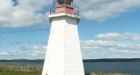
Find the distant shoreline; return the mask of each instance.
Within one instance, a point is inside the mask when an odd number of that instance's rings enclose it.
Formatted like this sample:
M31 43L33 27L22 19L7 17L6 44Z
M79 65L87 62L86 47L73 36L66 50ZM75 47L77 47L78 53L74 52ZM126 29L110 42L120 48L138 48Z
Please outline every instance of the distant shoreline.
M106 58L102 59L84 59L83 62L140 62L140 58L114 58L116 59L109 58ZM14 61L18 62L23 61L44 61L44 59L14 59L10 60L6 59L2 59L1 61L0 59L0 63L2 61L6 62L7 61L13 61L14 63Z
M133 75L140 75L140 58L123 58L107 59L103 58L105 59L89 59L83 60L84 70L85 68L85 73L90 73L94 72L97 73L103 72L101 73L125 73L123 74L127 73L131 73ZM28 70L29 69L33 69L31 68L35 69L40 70L38 71L42 70L43 65L44 61L43 59L33 59L35 60L27 59L15 59L11 60L0 60L0 65L1 69L2 67L6 68L4 67L8 68L6 67L18 68L16 69L22 68L20 69L24 68Z
M120 58L110 59L107 58L103 59L90 59L82 60L85 62L140 62L140 58Z

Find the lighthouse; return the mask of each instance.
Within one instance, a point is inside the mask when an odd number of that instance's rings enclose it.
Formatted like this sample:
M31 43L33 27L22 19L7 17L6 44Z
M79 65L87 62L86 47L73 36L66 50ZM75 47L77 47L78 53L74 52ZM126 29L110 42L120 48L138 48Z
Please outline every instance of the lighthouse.
M57 0L56 3L56 7L54 11L50 11L50 14L48 15L50 23L51 23L51 28L48 43L47 52L46 50L46 55L44 63L42 75L84 75L84 70L82 58L80 46L79 36L78 33L78 29L77 27L80 20L80 17L78 13L72 6L73 0Z

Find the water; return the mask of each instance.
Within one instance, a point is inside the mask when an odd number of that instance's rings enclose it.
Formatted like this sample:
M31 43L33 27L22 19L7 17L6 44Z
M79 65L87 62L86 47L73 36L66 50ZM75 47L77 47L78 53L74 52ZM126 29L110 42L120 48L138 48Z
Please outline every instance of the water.
M86 73L93 72L98 72L113 73L127 73L133 75L140 75L140 62L88 62L84 63L85 67L85 71Z
M112 61L114 62L110 61L105 62L103 61L84 61L84 65L85 71L86 73L93 72L98 72L113 73L128 73L132 75L140 75L140 61L124 61L126 62L119 61L121 62L117 61L118 62L114 61L116 62ZM40 69L42 70L43 64L44 61L42 60L7 60L9 61L0 60L0 67L3 66L17 66L30 67Z

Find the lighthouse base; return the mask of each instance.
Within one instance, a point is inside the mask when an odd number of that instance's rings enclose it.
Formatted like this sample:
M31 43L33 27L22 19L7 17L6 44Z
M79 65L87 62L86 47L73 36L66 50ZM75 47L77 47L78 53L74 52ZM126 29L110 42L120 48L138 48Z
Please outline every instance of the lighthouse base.
M82 58L81 53L80 47L79 34L78 36L77 22L78 20L74 18L70 17L69 17L65 15L60 17L52 18L52 24L49 38L47 51L45 60L44 64L43 71L42 75L84 75L84 70Z

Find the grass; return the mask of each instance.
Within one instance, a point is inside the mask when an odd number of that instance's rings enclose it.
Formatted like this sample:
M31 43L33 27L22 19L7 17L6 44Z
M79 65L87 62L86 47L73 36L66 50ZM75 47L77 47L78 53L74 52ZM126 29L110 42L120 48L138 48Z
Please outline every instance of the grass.
M0 67L0 75L41 75L41 71L37 69L33 68L17 67L12 67L8 66L10 67Z
M0 75L41 75L41 72L42 70L34 68L24 67L18 67L8 66L6 67L0 67ZM132 75L130 74L116 73L105 73L101 72L97 73L93 72L94 73L86 74L87 75Z
M105 73L101 72L97 73L94 72L87 75L132 75L130 74L118 73Z
M24 72L20 71L0 71L0 75L41 75L41 73L39 72L26 72L22 71Z

